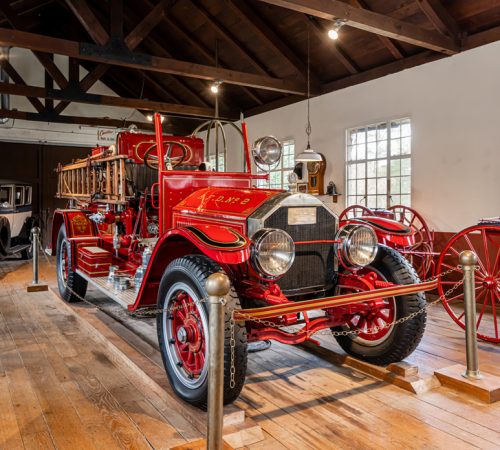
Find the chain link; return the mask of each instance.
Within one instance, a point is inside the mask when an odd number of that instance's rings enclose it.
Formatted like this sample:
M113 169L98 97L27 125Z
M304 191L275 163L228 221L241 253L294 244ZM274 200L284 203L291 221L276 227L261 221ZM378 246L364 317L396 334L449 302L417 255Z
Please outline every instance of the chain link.
M313 335L348 336L358 335L362 333L377 333L382 330L410 321L430 308L443 301L463 284L463 278L456 283L442 295L407 316L401 318L392 322L366 330L362 329L334 331L329 329L313 331L309 330L301 330L297 333L305 334L307 339ZM229 339L230 355L230 367L229 372L230 376L229 385L232 390L235 386L235 349L236 345L235 332L236 322L234 319L234 314L235 307L227 311L230 315L230 335ZM245 314L238 311L238 315L244 319L257 323L266 327L274 328L287 332L294 332L270 320L259 319L254 317L249 314ZM129 316L137 318L153 317L164 312L166 308L148 308L148 309L130 312L128 311ZM98 305L86 299L67 286L71 293L84 302L106 313L105 309ZM426 281L432 281L436 279L444 277L457 270L453 268L436 275ZM170 314L183 308L183 305L179 305L168 308ZM208 302L208 297L193 300L195 304L199 304ZM222 296L221 303L226 306L226 300Z

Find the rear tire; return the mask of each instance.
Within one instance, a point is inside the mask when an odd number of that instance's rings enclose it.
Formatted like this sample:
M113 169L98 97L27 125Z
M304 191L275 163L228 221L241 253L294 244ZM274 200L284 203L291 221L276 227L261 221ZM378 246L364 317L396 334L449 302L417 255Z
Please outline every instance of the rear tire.
M71 262L72 260L71 247L67 237L65 226L62 225L59 231L57 242L56 259L57 280L60 296L66 301L70 303L81 301L85 296L87 288L87 281L75 272L72 268Z
M206 408L208 393L208 347L207 343L209 312L207 302L198 302L208 297L204 283L210 274L223 271L219 265L209 258L199 255L190 255L172 261L165 271L161 281L158 296L158 307L164 311L157 315L157 329L159 344L165 369L171 385L176 394L187 402L197 407ZM234 338L235 336L234 359L235 372L234 377L235 386L231 389L230 384L231 353L230 336L232 310L240 307L240 301L232 285L227 299L224 331L225 335L224 354L224 404L232 403L239 395L245 382L247 362L246 328L235 322ZM185 311L180 306L184 303L190 306ZM172 313L172 307L176 307Z
M385 337L374 344L358 338L354 335L340 336L335 337L341 348L349 354L367 362L378 365L386 365L403 360L413 352L421 341L425 329L426 319L426 312L424 311L410 320L393 326ZM398 252L386 246L379 245L377 256L371 265L367 267L382 275L385 279L398 285L403 285L419 283L420 281L414 269L406 259ZM394 319L397 320L416 312L426 305L425 293L417 293L394 298ZM341 329L349 329L349 327L340 327L334 331Z

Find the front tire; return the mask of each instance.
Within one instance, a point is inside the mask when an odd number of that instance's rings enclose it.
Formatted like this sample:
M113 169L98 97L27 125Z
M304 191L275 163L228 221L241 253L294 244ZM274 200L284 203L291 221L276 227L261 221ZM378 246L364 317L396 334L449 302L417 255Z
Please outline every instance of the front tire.
M80 301L85 296L87 288L87 281L84 279L73 270L71 262L72 261L71 246L67 238L65 226L62 225L59 231L57 242L56 257L57 283L60 295L63 299L69 303Z
M165 369L171 385L176 394L187 402L198 407L206 408L208 393L208 334L209 312L207 303L201 301L208 297L205 287L205 280L213 273L222 271L219 265L207 257L199 255L191 255L173 260L165 271L160 284L158 299L158 307L164 311L157 315L157 329L159 344ZM224 332L224 405L233 402L239 395L244 385L247 362L247 353L246 330L244 326L235 323L234 335L235 339L234 356L234 387L230 386L231 353L230 338L232 309L240 308L240 300L232 286L227 298Z
M425 310L408 321L389 327L375 336L368 333L352 334L345 336L335 336L336 340L346 353L373 364L380 365L386 365L403 360L415 350L422 338L425 329L426 319ZM408 261L398 252L386 246L380 244L376 258L365 270L377 272L378 278L400 285L420 283L420 281L415 271ZM387 299L382 321L376 318L371 322L376 324L391 323L418 311L426 305L425 293L418 293ZM356 329L366 324L366 317L352 320L344 327L339 329Z

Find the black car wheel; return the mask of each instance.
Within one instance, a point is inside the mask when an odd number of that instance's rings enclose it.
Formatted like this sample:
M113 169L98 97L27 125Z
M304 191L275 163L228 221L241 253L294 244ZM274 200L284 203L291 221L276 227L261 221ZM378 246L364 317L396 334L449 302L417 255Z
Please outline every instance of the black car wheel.
M422 338L426 322L426 315L425 311L404 322L396 324L394 322L400 319L418 311L425 306L426 302L424 293L418 293L385 299L383 304L372 310L353 314L345 326L336 328L332 331L347 330L357 331L357 334L353 333L346 336L336 336L337 342L347 353L358 358L377 365L385 365L403 360L415 350ZM408 261L398 252L386 246L380 245L375 260L363 270L375 272L379 279L400 285L420 283L420 281L415 271ZM347 292L338 291L339 294Z
M157 331L163 362L172 387L178 396L187 402L199 407L206 408L208 392L208 335L209 311L207 303L201 300L208 298L204 283L210 274L222 271L219 265L205 256L197 255L191 255L174 260L167 268L162 278L158 295L158 306L164 311L157 315ZM234 331L235 342L234 351L234 387L230 386L231 351L230 340L231 316L233 309L240 308L240 302L233 286L227 297L225 324L224 369L224 404L231 403L238 397L244 384L247 362L247 347L245 327L236 323Z

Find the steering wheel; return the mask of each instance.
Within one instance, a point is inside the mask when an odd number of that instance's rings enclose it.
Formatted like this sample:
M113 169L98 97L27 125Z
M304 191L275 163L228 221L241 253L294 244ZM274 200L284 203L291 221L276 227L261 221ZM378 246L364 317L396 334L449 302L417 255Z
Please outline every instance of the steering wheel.
M189 152L188 146L182 143L174 141L165 141L163 143L168 145L168 147L164 157L169 158L173 168L177 167L184 162ZM156 143L153 143L145 152L143 158L144 162L146 166L153 170L158 170L158 157L156 153ZM180 147L182 151L182 155L176 157L170 158L174 144ZM155 151L155 154L152 154L153 150Z

